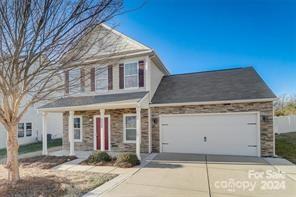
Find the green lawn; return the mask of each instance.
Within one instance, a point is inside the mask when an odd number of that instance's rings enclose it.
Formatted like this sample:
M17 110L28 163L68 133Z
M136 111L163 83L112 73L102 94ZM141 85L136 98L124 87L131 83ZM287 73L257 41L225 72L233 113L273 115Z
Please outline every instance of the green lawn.
M22 154L32 152L38 151L42 150L42 142L36 142L38 143L34 143L25 145L21 145L19 148L19 154ZM59 146L62 146L62 139L60 138L58 139L54 139L50 141L48 141L48 148ZM6 149L0 149L0 158L2 158L6 157Z
M296 132L290 132L288 133L284 133L277 135L276 136L276 154L296 164Z

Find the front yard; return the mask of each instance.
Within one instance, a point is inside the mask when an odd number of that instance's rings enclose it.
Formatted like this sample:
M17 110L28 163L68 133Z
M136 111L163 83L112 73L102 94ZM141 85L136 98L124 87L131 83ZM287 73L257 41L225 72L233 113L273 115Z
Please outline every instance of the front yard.
M42 149L42 142L37 142L35 143L23 145L20 145L19 150L19 154L23 154L37 151L41 151ZM49 141L48 142L48 148L60 146L62 146L62 139L60 138L58 139L53 139ZM3 158L5 158L7 153L6 150L7 149L0 149L0 159Z
M66 157L44 156L39 156L37 157L29 158L20 160L20 169L21 179L15 187L7 183L7 171L2 164L0 167L0 191L1 197L16 196L28 197L35 196L81 196L89 191L110 180L117 175L104 174L91 172L81 172L65 171L49 169L67 161L75 159L75 157Z
M288 133L285 133L279 134L275 136L276 140L276 154L296 164L296 132L292 132Z

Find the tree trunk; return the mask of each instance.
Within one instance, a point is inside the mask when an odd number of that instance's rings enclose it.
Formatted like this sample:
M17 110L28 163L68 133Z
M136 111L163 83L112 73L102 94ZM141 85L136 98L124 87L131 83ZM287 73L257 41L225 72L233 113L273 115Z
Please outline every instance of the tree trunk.
M19 147L17 137L17 129L16 125L9 127L7 134L7 160L6 167L8 170L8 181L13 184L14 184L20 179L19 170L18 155L18 151Z

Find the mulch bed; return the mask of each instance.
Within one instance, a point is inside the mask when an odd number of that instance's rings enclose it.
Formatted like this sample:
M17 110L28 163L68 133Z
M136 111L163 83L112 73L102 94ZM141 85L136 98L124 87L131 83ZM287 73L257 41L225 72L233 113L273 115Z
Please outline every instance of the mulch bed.
M85 160L79 163L79 164L83 165L98 166L114 166L114 165L116 161L114 158L113 160L112 160L108 162L103 162L91 163L87 161L89 160Z
M73 156L38 156L34 157L21 159L19 160L20 164L21 167L26 168L35 168L44 169L48 169L52 168L61 164L72 160L77 159L77 157Z
M71 196L81 196L86 193L92 190L115 177L117 175L95 173L91 172L76 172L51 170L40 169L39 167L35 167L25 168L21 167L20 170L21 179L16 185L12 185L8 183L7 178L7 171L2 164L0 167L0 197L48 197Z

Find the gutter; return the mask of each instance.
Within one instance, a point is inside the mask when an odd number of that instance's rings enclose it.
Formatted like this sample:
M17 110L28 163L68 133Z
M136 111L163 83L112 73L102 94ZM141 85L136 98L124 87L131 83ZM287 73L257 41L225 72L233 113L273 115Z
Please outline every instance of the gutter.
M277 100L277 98L265 98L263 99L254 99L236 100L230 100L218 101L214 101L196 102L190 102L176 103L172 103L154 104L150 104L150 107L156 107L173 106L177 106L194 105L202 105L219 104L234 103L238 103L261 102L272 102Z

